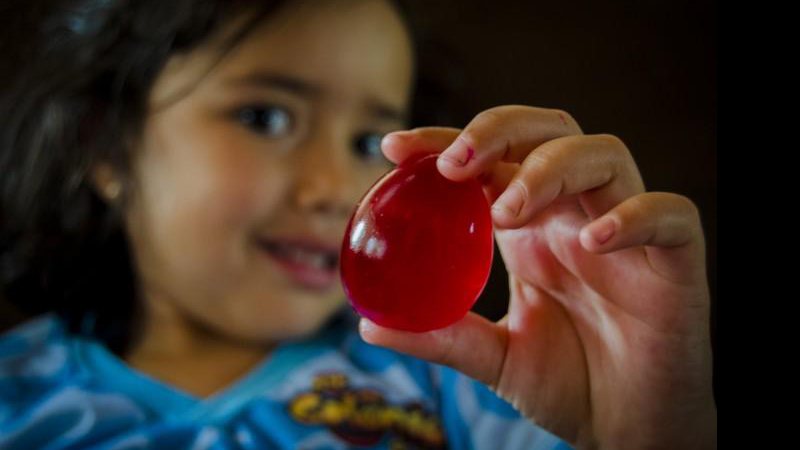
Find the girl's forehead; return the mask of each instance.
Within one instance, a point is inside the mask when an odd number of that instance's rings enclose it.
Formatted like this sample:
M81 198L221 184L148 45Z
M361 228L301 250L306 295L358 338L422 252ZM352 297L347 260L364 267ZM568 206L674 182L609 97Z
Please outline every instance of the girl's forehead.
M163 73L165 80L155 86L154 97L161 91L173 91L194 79L216 87L260 75L283 75L303 80L320 87L342 92L348 89L366 90L384 97L386 101L397 104L405 103L411 86L413 66L413 50L410 36L401 17L386 0L318 0L314 2L290 2L283 8L256 25L235 47L220 57L213 44L200 48L191 54L171 59Z
M343 81L382 80L392 84L403 85L411 75L413 57L410 37L400 17L385 0L329 0L321 3L305 2L287 8L262 23L230 56L231 63L225 71L235 76L237 71L245 72L267 68L287 70L307 78L324 78L336 81L337 77L343 77Z

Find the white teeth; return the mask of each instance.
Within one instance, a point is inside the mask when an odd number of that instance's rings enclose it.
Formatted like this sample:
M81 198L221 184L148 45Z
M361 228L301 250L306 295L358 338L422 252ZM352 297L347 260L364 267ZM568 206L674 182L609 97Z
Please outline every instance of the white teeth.
M321 254L315 253L306 253L304 256L304 262L307 264L312 266L316 268L323 269L325 268L325 256Z
M310 251L298 247L280 246L276 249L278 254L282 255L288 259L300 264L311 266L318 269L327 269L331 268L330 259L327 254L319 252Z
M297 262L305 263L307 259L307 253L297 247L287 248L287 255L291 259Z
M323 269L328 269L329 267L327 263L327 257L323 254L317 254L314 258L313 265L318 268Z

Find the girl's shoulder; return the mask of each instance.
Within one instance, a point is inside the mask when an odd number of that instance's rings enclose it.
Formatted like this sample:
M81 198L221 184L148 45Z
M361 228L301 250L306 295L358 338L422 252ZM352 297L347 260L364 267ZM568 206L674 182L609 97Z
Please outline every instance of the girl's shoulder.
M63 323L54 314L46 314L32 319L0 334L0 392L8 393L11 387L15 385L19 388L23 384L34 384L41 388L43 383L55 382L59 377L66 375L69 369L69 336Z
M48 314L30 320L0 334L0 448L85 447L99 437L109 437L134 429L145 421L144 412L125 397L90 388L90 378L77 361L74 350L78 338L69 334L65 325L56 315Z
M0 335L0 409L0 421L5 419L24 405L35 401L41 397L41 393L52 390L53 386L61 384L69 377L70 369L68 353L67 337L62 323L53 315L43 315L27 321L14 327Z
M75 383L77 371L70 350L70 338L63 323L54 314L46 314L29 320L7 331L0 335L0 423L25 411L32 405L38 404L49 395Z

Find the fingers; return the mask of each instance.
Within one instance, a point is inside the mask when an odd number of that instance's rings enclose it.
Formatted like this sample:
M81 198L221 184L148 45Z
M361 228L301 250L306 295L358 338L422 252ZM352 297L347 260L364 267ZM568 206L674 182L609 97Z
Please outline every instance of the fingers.
M630 152L618 138L608 135L564 137L547 142L529 154L501 197L493 204L492 212L496 225L506 228L518 228L528 223L539 212L561 196L579 194L582 207L590 218L598 217L629 197L644 192L644 185Z
M565 136L583 134L575 120L566 112L558 110L515 105L507 105L494 108L481 112L462 130L445 127L426 127L390 133L385 136L382 142L382 148L387 158L395 163L399 163L408 157L418 153L442 153L438 167L444 176L455 181L476 177L492 168L495 162L501 161L521 163L533 149L546 141Z
M455 128L439 127L422 127L411 130L391 132L385 135L381 143L381 148L385 156L395 164L399 164L406 159L414 155L422 153L439 153L450 145L456 138L461 131Z
M484 186L488 202L492 205L500 195L504 192L511 181L519 170L521 164L500 162L488 172L482 175L480 179Z
M637 246L646 246L647 257L652 269L669 280L681 284L692 284L705 278L704 241L701 222L697 208L691 200L681 195L669 193L652 192L638 195L623 202L598 219L587 225L581 231L579 237L583 247L594 253L607 253Z
M520 106L502 106L482 112L472 120L464 130L436 127L421 128L388 134L383 143L383 149L388 158L397 163L415 154L442 152L437 163L440 172L446 177L456 181L476 177L486 185L487 198L494 203L492 213L495 224L501 228L519 228L530 222L535 215L561 196L578 194L583 209L590 219L598 217L628 198L644 192L644 185L633 158L624 143L620 139L610 135L583 135L579 126L567 113L557 110Z
M422 127L410 130L396 131L384 136L381 145L384 155L395 164L399 164L411 157L418 154L433 154L442 152L457 138L461 130L455 128L439 127ZM480 176L481 181L486 185L487 197L491 204L505 189L515 173L519 170L520 164L500 162Z
M507 335L505 329L470 311L464 319L448 327L424 333L414 333L383 328L366 319L362 319L359 327L362 338L372 344L390 348L428 361L449 366L490 386L496 385L500 375L505 357L507 344Z
M560 137L583 134L576 121L564 111L523 106L512 105L497 107L481 112L465 127L449 147L443 151L438 161L438 168L445 177L455 181L460 181L476 177L490 169L499 161L514 162L520 163L536 148L546 142Z

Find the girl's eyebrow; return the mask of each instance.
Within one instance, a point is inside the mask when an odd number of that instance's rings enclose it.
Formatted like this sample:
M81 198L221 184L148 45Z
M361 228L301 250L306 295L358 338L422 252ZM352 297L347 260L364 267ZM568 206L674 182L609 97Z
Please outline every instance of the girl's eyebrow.
M368 103L367 107L369 114L379 120L400 122L404 124L408 120L407 113L402 110L385 103L375 100L373 100Z
M315 99L320 97L324 91L322 87L304 79L289 75L270 72L253 72L242 77L230 79L224 84L232 86L244 86L276 89L309 99ZM390 104L373 98L366 104L368 113L377 119L405 123L408 118L405 111Z
M289 75L267 72L254 72L242 77L230 79L226 84L232 86L239 86L262 87L282 90L302 97L313 98L319 97L322 92L322 88L306 80Z

